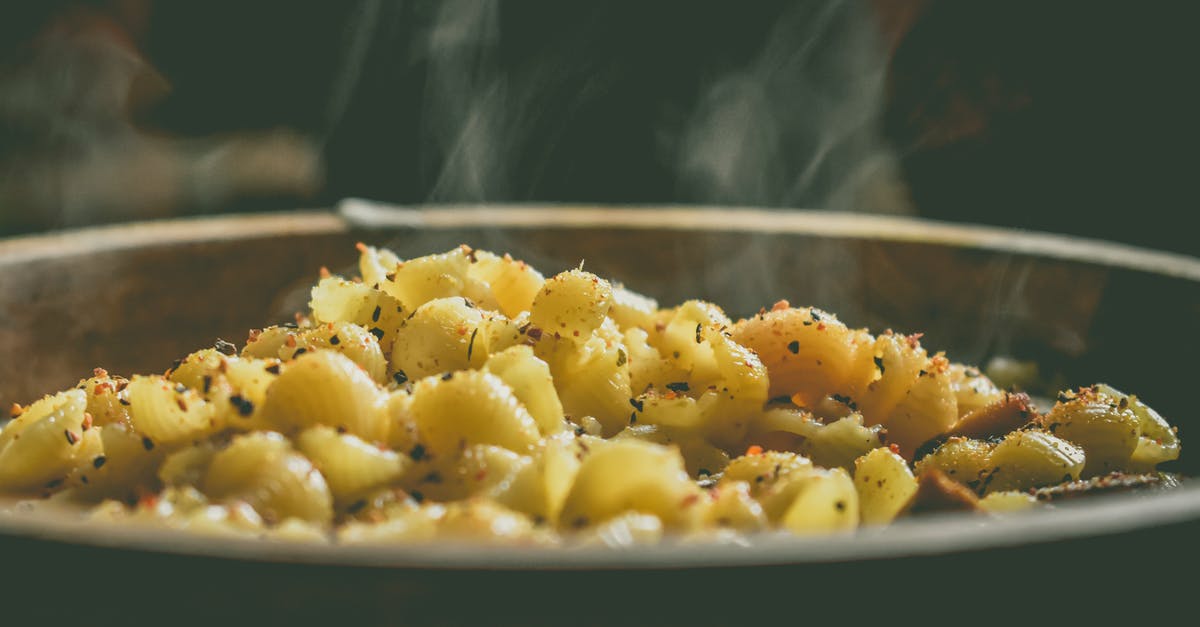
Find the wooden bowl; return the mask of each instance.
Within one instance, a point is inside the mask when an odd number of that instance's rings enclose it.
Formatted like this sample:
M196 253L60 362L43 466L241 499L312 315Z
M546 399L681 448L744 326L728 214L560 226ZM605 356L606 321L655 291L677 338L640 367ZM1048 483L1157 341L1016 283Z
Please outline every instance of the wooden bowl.
M1192 360L1200 354L1200 259L1068 237L859 215L726 209L505 206L400 209L348 202L341 211L231 216L106 227L0 241L0 403L30 402L44 393L71 386L100 365L117 374L164 371L174 359L221 338L241 344L248 328L286 320L303 307L320 266L352 272L356 241L389 245L404 258L444 250L460 243L519 256L548 274L579 265L671 304L690 297L713 300L734 316L750 314L782 298L835 311L849 325L924 332L923 345L975 364L997 354L1038 361L1044 378L1070 387L1103 381L1138 395L1179 427L1186 453L1174 469L1194 475L1198 464L1186 448L1194 424ZM763 537L745 545L663 546L628 550L487 548L462 545L407 547L302 546L205 538L152 528L90 525L75 512L35 506L31 512L0 506L0 583L19 608L44 617L84 616L120 622L127 617L249 618L274 622L332 617L382 623L605 624L617 621L707 625L768 615L805 616L844 599L846 612L862 611L863 603L907 606L914 618L932 602L943 609L1017 593L1088 591L1100 567L1134 579L1153 578L1165 559L1200 534L1200 486L1189 484L1170 492L1108 497L994 521L961 515L915 520L850 536L811 538ZM1088 608L1121 598L1101 595Z

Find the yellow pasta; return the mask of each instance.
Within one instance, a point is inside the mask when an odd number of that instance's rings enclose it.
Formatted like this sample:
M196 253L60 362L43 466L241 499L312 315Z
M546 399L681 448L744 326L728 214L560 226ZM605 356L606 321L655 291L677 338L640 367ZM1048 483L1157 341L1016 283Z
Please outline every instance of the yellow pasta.
M718 305L696 299L662 307L656 300L577 267L548 277L518 259L464 247L406 260L389 250L360 244L357 279L321 274L295 323L252 330L242 351L224 341L181 358L165 375L113 376L98 368L74 388L14 409L14 418L0 428L0 491L92 504L94 521L148 520L193 533L293 542L410 543L442 540L631 547L662 541L722 542L779 530L797 534L843 533L917 514L940 498L998 516L1032 509L1050 493L1129 481L1171 483L1158 467L1180 457L1180 438L1167 421L1136 397L1102 384L1061 393L1056 404L1041 413L1027 394L1004 391L977 369L924 349L918 336L851 328L826 311L780 303L746 319L733 320Z

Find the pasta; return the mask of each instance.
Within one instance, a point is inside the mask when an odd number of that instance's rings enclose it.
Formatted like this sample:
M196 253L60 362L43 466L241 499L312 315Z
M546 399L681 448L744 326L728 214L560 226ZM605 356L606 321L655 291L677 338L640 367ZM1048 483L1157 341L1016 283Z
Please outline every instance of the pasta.
M924 512L952 509L1007 515L1043 506L1044 499L1101 485L1173 483L1158 467L1181 454L1176 430L1138 398L1102 384L1061 393L1054 405L1039 409L1028 396L1003 390L978 370L922 348L919 336L850 328L831 313L781 302L746 319L733 321L715 304L691 299L672 308L576 267L548 278L519 260L465 247L405 261L390 251L359 244L358 278L322 274L311 291L310 312L293 323L252 330L241 352L225 341L185 356L163 375L114 376L99 368L75 387L18 408L0 432L0 491L88 504L97 521L143 519L195 533L341 543L408 542L460 539L513 543L630 546L673 539L706 541L773 530L802 534L846 533Z

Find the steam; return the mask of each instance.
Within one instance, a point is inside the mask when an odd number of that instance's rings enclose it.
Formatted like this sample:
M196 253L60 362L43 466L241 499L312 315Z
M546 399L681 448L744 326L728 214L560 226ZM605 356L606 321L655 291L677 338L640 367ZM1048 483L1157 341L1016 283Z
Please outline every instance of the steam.
M882 138L879 125L884 98L887 57L870 5L842 0L796 2L783 13L745 66L730 69L703 85L683 116L663 114L653 142L675 183L674 201L705 205L829 209L897 214L910 212L908 196L898 174L897 158ZM539 169L538 155L528 153L529 109L542 102L572 103L586 100L607 85L602 76L574 98L552 98L578 77L586 51L550 47L528 67L502 67L498 60L504 36L497 2L449 0L436 6L431 25L413 44L428 70L423 92L421 162L432 184L427 201L475 203L522 200L519 177ZM760 304L763 298L786 297L855 315L861 303L854 292L855 256L841 242L819 242L818 266L805 271L830 278L806 286L806 294L788 294L789 277L781 271L782 258L751 236L744 248L706 270L704 292L728 293L736 302ZM536 257L519 239L496 232L473 244ZM588 36L586 19L556 27L572 29L575 40ZM547 270L576 261L563 259L542 267Z

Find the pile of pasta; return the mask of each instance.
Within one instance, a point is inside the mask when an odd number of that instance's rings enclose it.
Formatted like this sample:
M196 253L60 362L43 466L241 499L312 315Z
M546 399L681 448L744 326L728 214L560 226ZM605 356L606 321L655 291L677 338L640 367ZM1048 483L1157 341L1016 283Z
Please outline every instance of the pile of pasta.
M1002 390L979 371L926 352L916 336L849 328L830 313L781 303L735 323L715 304L693 300L670 308L578 268L547 278L524 262L467 247L404 261L390 251L360 245L359 278L323 275L311 292L310 313L289 324L253 330L241 351L227 342L190 354L162 375L119 377L98 369L78 386L14 409L14 417L0 432L0 490L93 504L91 516L104 520L149 520L196 532L335 542L416 542L445 538L541 543L599 542L618 545L672 538L722 538L780 529L801 534L846 531L921 511L953 509L1004 512L1037 506L1040 489L1139 473L1153 476L1156 466L1180 455L1175 430L1137 398L1102 385L1065 393L1043 414L1022 394Z

